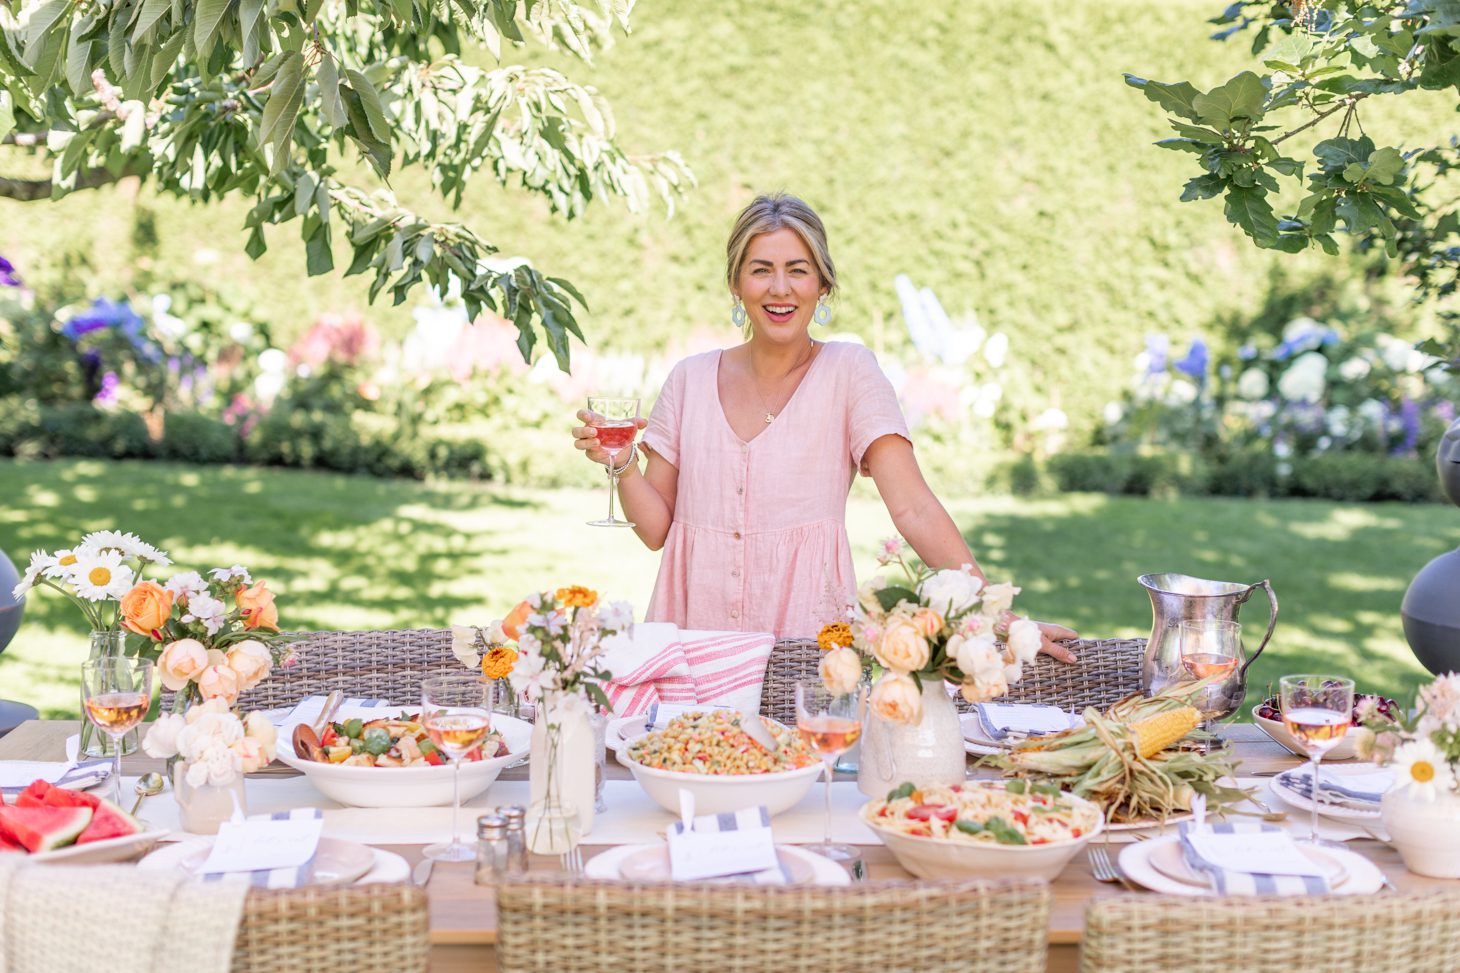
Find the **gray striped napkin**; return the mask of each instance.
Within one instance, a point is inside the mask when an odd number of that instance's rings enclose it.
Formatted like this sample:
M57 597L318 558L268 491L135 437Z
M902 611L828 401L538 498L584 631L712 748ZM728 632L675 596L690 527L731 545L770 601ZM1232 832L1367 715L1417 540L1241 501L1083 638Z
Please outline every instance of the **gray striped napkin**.
M313 882L315 871L315 860L318 856L318 849L309 860L298 866L240 872L207 873L202 876L203 881L219 881L231 876L244 876L251 886L272 889L303 887ZM248 820L322 819L322 810L315 808L299 808L267 814L250 815Z
M1355 803L1376 808L1393 782L1393 771L1380 771L1356 775L1351 779L1320 773L1319 780L1319 800L1331 803ZM1278 777L1280 784L1312 800L1312 778L1311 767L1302 767L1282 772Z
M770 816L766 807L758 806L737 811L696 817L692 820L692 829L696 832L716 832L760 828L770 828ZM793 883L794 878L780 859L778 854L776 867L760 871L742 873L708 881L748 882L759 885L784 885ZM684 833L683 821L676 821L670 827L669 832L676 835Z
M1201 856L1188 838L1198 827L1195 822L1184 822L1179 825L1179 841L1186 864L1195 872L1208 878L1219 895L1319 895L1328 893L1330 889L1327 878L1320 876L1278 875L1230 870ZM1206 827L1212 832L1220 834L1228 833L1283 832L1281 828L1259 822L1217 822Z
M30 776L31 780L46 779L55 786L71 789L87 789L105 781L110 777L113 761L109 758L99 758L69 765L59 762L35 763L33 767L27 765L25 776ZM8 796L18 795L30 784L28 780L25 784L0 786L0 792ZM56 769L66 767L58 776L52 777Z

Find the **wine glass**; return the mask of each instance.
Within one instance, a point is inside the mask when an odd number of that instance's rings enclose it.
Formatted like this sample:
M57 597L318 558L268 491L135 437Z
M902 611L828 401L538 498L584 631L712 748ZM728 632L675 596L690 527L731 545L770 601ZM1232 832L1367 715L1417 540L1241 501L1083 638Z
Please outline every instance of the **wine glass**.
M618 519L615 512L618 478L614 471L618 454L634 442L638 432L640 402L639 398L623 397L591 396L587 400L587 407L592 416L588 423L596 429L599 442L608 454L609 462L606 468L609 480L609 513L607 518L588 522L593 526L620 527L635 527L633 522Z
M1285 728L1292 734L1310 758L1312 781L1309 797L1311 806L1310 835L1305 839L1297 839L1315 845L1342 847L1318 838L1319 766L1322 756L1343 740L1350 726L1354 697L1354 680L1344 677L1317 674L1286 675L1280 678L1280 707Z
M446 674L426 677L422 684L422 723L433 744L452 761L453 769L453 809L450 841L433 844L424 849L423 856L440 861L466 861L475 859L475 850L458 839L460 763L472 749L480 745L490 730L494 682L473 674Z
M153 665L151 661L121 657L104 657L87 661L82 666L81 688L83 708L88 718L99 730L113 741L113 803L121 806L123 800L121 786L121 739L142 721L150 708Z
M1240 708L1245 692L1245 684L1240 676L1235 680L1230 677L1239 668L1244 656L1240 636L1240 624L1233 620L1183 620L1177 628L1182 665L1193 678L1201 679L1220 674L1224 677L1207 686L1191 700L1203 717L1202 729L1214 734L1214 724ZM1208 739L1205 749L1209 752L1213 745L1222 745L1226 741L1214 736Z
M795 686L795 706L798 732L805 744L822 759L825 769L825 817L824 840L820 845L809 845L807 849L839 862L854 862L860 857L855 848L831 841L833 762L836 758L850 748L860 737L867 698L867 686L859 684L851 693L840 694L832 692L819 677L797 682Z

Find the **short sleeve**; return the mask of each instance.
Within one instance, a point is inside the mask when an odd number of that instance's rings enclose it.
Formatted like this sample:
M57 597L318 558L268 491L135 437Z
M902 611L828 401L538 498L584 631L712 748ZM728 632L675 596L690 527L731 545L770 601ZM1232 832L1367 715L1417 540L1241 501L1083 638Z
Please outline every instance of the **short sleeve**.
M683 413L686 363L682 361L672 369L664 384L654 405L641 441L642 445L656 453L672 465L678 468L681 421Z
M869 348L857 347L854 351L849 394L848 433L851 460L863 476L870 476L870 471L865 462L865 453L873 442L885 435L898 435L911 442L910 434L892 385L877 363L875 355Z

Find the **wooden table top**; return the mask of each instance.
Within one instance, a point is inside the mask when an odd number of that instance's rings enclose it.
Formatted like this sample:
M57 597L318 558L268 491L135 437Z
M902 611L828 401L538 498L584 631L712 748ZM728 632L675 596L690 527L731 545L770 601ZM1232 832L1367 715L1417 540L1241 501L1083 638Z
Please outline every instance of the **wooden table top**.
M457 968L458 964L485 964L494 968L494 958L480 952L496 942L496 916L491 890L473 884L471 863L437 863L428 886L433 947L441 947L440 956L433 955L433 969ZM1096 882L1081 855L1052 883L1053 897L1049 933L1051 970L1075 969L1076 949L1083 933L1083 915L1086 904L1093 896L1143 894ZM26 722L0 740L0 759L64 760L64 741L80 725L74 721L36 721ZM1301 762L1252 724L1233 724L1221 730L1232 742L1242 776L1267 776ZM1400 890L1430 888L1444 883L1417 876L1405 869L1396 851L1379 841L1363 839L1346 842L1346 846L1374 861ZM870 878L915 881L883 846L865 846L861 848ZM139 753L123 759L124 774L134 775L162 768L163 761ZM422 845L380 845L406 859L412 866L421 859ZM532 871L555 872L560 869L556 857L532 856ZM610 757L606 769L609 779L632 779L628 770ZM277 764L259 776L288 776L297 772ZM583 845L585 861L612 846L590 844ZM502 779L525 779L527 767L517 767L503 773ZM979 770L975 776L997 776L991 772Z

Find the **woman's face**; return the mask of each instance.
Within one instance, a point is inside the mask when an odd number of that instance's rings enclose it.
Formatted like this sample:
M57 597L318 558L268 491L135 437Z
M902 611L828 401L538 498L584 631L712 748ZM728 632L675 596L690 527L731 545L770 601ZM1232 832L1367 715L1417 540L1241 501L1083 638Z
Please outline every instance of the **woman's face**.
M737 295L744 304L755 335L775 341L795 339L806 334L818 300L824 292L811 251L797 233L788 227L752 237L738 279Z

